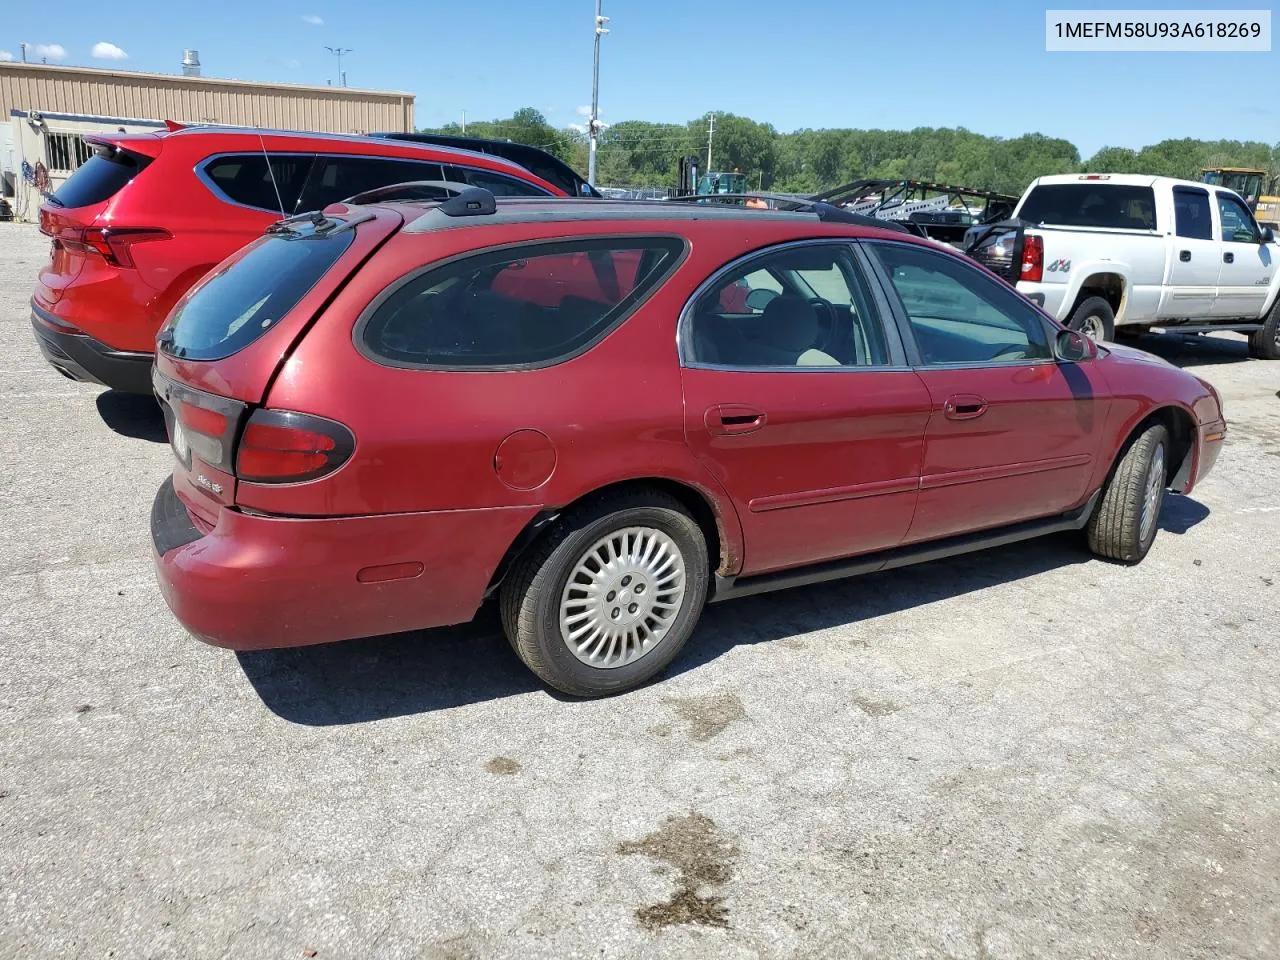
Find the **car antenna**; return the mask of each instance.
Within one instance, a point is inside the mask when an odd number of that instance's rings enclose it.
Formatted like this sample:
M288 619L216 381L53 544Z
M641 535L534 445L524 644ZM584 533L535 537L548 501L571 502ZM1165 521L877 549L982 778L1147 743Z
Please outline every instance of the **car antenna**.
M265 142L260 128L258 128L257 133L267 169L270 178L280 211L282 219L287 219L282 199L270 160L269 156L265 147Z

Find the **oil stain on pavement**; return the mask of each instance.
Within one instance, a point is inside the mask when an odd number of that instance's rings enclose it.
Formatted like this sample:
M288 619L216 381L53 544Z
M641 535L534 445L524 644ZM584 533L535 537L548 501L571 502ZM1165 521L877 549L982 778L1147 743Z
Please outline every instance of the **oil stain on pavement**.
M660 829L637 841L623 842L616 850L623 855L639 854L669 864L677 869L676 890L667 901L642 907L636 910L636 917L645 928L653 930L672 925L691 924L728 928L728 911L719 892L732 876L732 864L738 850L718 835L715 823L704 815L694 812L686 816L668 818Z
M678 717L689 724L689 736L696 741L706 741L718 735L732 722L746 719L747 715L739 698L731 692L704 697L666 697L663 702L671 707Z

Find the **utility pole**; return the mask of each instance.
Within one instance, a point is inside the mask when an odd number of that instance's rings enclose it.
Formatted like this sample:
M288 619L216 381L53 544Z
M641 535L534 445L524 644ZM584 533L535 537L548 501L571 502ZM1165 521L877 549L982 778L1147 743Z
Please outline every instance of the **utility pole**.
M598 83L601 36L609 32L603 25L610 19L601 15L601 0L595 0L593 82L591 112L589 129L588 183L594 187L596 180L599 123L598 114Z
M709 174L712 170L712 144L714 131L715 113L710 113L709 118L708 143L707 152L707 164L706 169Z
M466 111L462 109L461 116L461 132L464 136L466 132Z
M353 52L351 48L347 48L326 46L326 50L337 57L337 61L339 85L345 88L346 84L345 75L342 70L342 57L346 54Z

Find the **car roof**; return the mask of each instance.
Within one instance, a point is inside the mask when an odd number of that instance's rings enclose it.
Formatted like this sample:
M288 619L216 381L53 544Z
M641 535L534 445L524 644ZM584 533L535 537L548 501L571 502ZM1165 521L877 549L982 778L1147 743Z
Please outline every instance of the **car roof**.
M1097 183L1105 185L1146 186L1153 186L1157 183L1192 186L1203 188L1207 185L1201 182L1161 176L1133 174L1084 173L1086 174L1064 174L1043 176L1036 179L1031 186L1068 184L1075 183Z
M252 146L261 146L259 138L272 148L279 149L282 141L299 141L318 150L321 145L335 145L345 149L355 148L354 152L375 155L419 156L440 160L455 159L472 163L479 159L484 166L509 170L526 179L533 175L525 167L504 157L461 148L427 143L419 141L349 134L325 133L229 126L198 125L158 134L172 138L185 138L214 136L246 141Z
M396 210L406 221L401 233L416 234L464 228L486 229L504 226L579 223L618 228L633 224L649 227L661 223L675 230L681 225L728 223L780 228L784 232L793 232L796 227L813 228L816 235L859 237L917 241L914 236L893 229L841 221L824 221L813 211L757 209L721 204L700 204L681 202L554 198L495 198L495 212L472 215L452 215L441 209L441 204L400 201L381 204Z

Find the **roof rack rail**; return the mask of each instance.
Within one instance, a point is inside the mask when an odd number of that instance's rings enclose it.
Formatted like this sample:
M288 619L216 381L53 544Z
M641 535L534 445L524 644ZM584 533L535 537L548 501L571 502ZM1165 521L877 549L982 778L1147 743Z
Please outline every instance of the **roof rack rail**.
M466 217L491 215L496 213L497 207L495 197L489 190L478 187L470 187L459 194L440 203L437 208L441 214L451 217Z
M720 203L784 211L814 213L821 222L839 222L920 235L913 224L876 218L853 213L819 199L790 195L753 192L754 193L697 195L689 194L669 198L669 202L696 203Z

